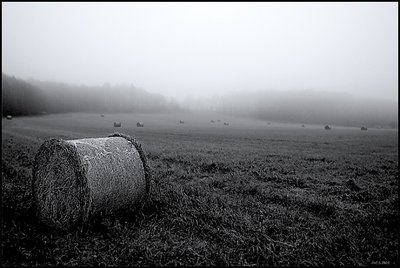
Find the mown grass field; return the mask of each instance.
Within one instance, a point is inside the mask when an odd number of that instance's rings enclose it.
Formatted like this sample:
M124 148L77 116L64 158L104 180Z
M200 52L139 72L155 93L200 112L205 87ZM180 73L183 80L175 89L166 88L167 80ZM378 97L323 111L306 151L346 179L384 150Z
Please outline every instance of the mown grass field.
M106 114L104 118L97 114L66 114L16 118L2 121L2 230L3 265L260 265L363 265L386 264L399 265L398 136L397 130L347 128L335 126L329 131L315 125L287 124L235 118L210 113L203 114ZM87 229L63 233L52 231L37 224L30 210L31 194L31 170L36 151L45 139L53 137L68 139L91 137L104 137L115 131L131 135L141 142L148 157L153 179L151 197L142 211L133 214L97 219ZM121 121L122 128L113 128L113 121ZM144 128L136 128L136 121L144 121ZM229 122L230 126L224 126L222 122Z

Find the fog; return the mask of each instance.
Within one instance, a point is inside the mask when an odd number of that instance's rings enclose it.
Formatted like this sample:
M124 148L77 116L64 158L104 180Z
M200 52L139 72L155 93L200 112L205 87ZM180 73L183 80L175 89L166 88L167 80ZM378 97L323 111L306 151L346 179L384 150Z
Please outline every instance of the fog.
M271 107L288 106L287 113L305 112L310 105L314 105L312 114L323 110L334 114L338 109L344 118L348 112L354 114L362 112L365 116L377 113L397 121L398 77L398 3L190 3L2 3L2 72L26 80L51 81L70 84L80 88L124 84L180 101L182 106L191 108L200 107L226 111L242 114L247 114L258 107L257 113L272 113ZM332 103L328 105L316 105L323 101ZM284 117L284 112L274 109Z
M349 93L327 92L321 92L313 90L281 91L269 90L271 91L248 91L244 92L240 91L220 96L208 97L187 98L184 102L183 108L190 108L193 110L209 110L232 115L237 115L282 122L295 123L328 124L347 126L356 126L365 125L377 127L389 127L393 128L398 126L398 105L396 100L390 100L375 98L356 97Z

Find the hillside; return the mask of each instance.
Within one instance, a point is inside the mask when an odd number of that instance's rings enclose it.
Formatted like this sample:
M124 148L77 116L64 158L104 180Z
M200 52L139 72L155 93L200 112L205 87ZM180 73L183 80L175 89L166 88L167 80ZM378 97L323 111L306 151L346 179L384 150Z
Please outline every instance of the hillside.
M343 92L333 92L308 90L288 91L267 90L265 91L243 91L227 93L223 95L207 98L187 99L185 105L200 110L211 110L230 115L242 116L270 121L293 123L318 124L328 124L348 126L359 126L363 125L381 127L397 128L398 124L398 106L397 99L390 100L370 97Z

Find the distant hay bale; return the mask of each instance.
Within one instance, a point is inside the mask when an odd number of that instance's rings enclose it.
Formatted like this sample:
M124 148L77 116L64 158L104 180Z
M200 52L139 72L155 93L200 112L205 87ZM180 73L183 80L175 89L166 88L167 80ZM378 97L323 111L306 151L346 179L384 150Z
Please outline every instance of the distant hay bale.
M12 116L11 115L7 115L6 118L8 120L12 120Z
M352 191L359 191L362 189L353 181L355 180L350 179L346 182L346 186Z
M215 123L215 121L213 120L211 120L211 123Z
M182 120L181 119L179 123L181 124L184 124L184 121Z
M229 123L225 122L224 121L224 125L229 126Z
M61 230L69 230L88 222L91 215L108 215L119 212L130 212L142 205L149 195L150 187L150 173L146 158L141 146L135 139L119 133L115 133L105 138L95 138L71 140L51 139L44 142L39 149L35 157L33 168L33 180L32 184L33 204L36 215L40 222L50 227Z
M121 122L114 122L114 127L121 127Z
M328 125L327 124L324 128L326 129L324 130L330 130L332 128Z
M102 114L101 113L101 117L104 117L106 115Z
M366 126L362 126L361 129L362 131L366 131L367 129L367 127Z
M144 127L144 123L142 122L137 122L136 126L139 127Z
M221 120L219 119L216 121L221 122Z
M266 124L270 125L272 123L269 122Z

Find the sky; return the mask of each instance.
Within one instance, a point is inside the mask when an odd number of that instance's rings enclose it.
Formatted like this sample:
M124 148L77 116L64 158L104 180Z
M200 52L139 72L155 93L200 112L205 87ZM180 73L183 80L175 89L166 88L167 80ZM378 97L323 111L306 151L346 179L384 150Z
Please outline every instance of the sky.
M178 98L201 96L210 96L248 90L308 90L350 93L354 95L393 100L398 98L398 2L376 3L305 3L237 2L201 3L197 2L177 3L103 3L2 3L2 72L19 78L57 81L76 85L131 84L148 91Z

